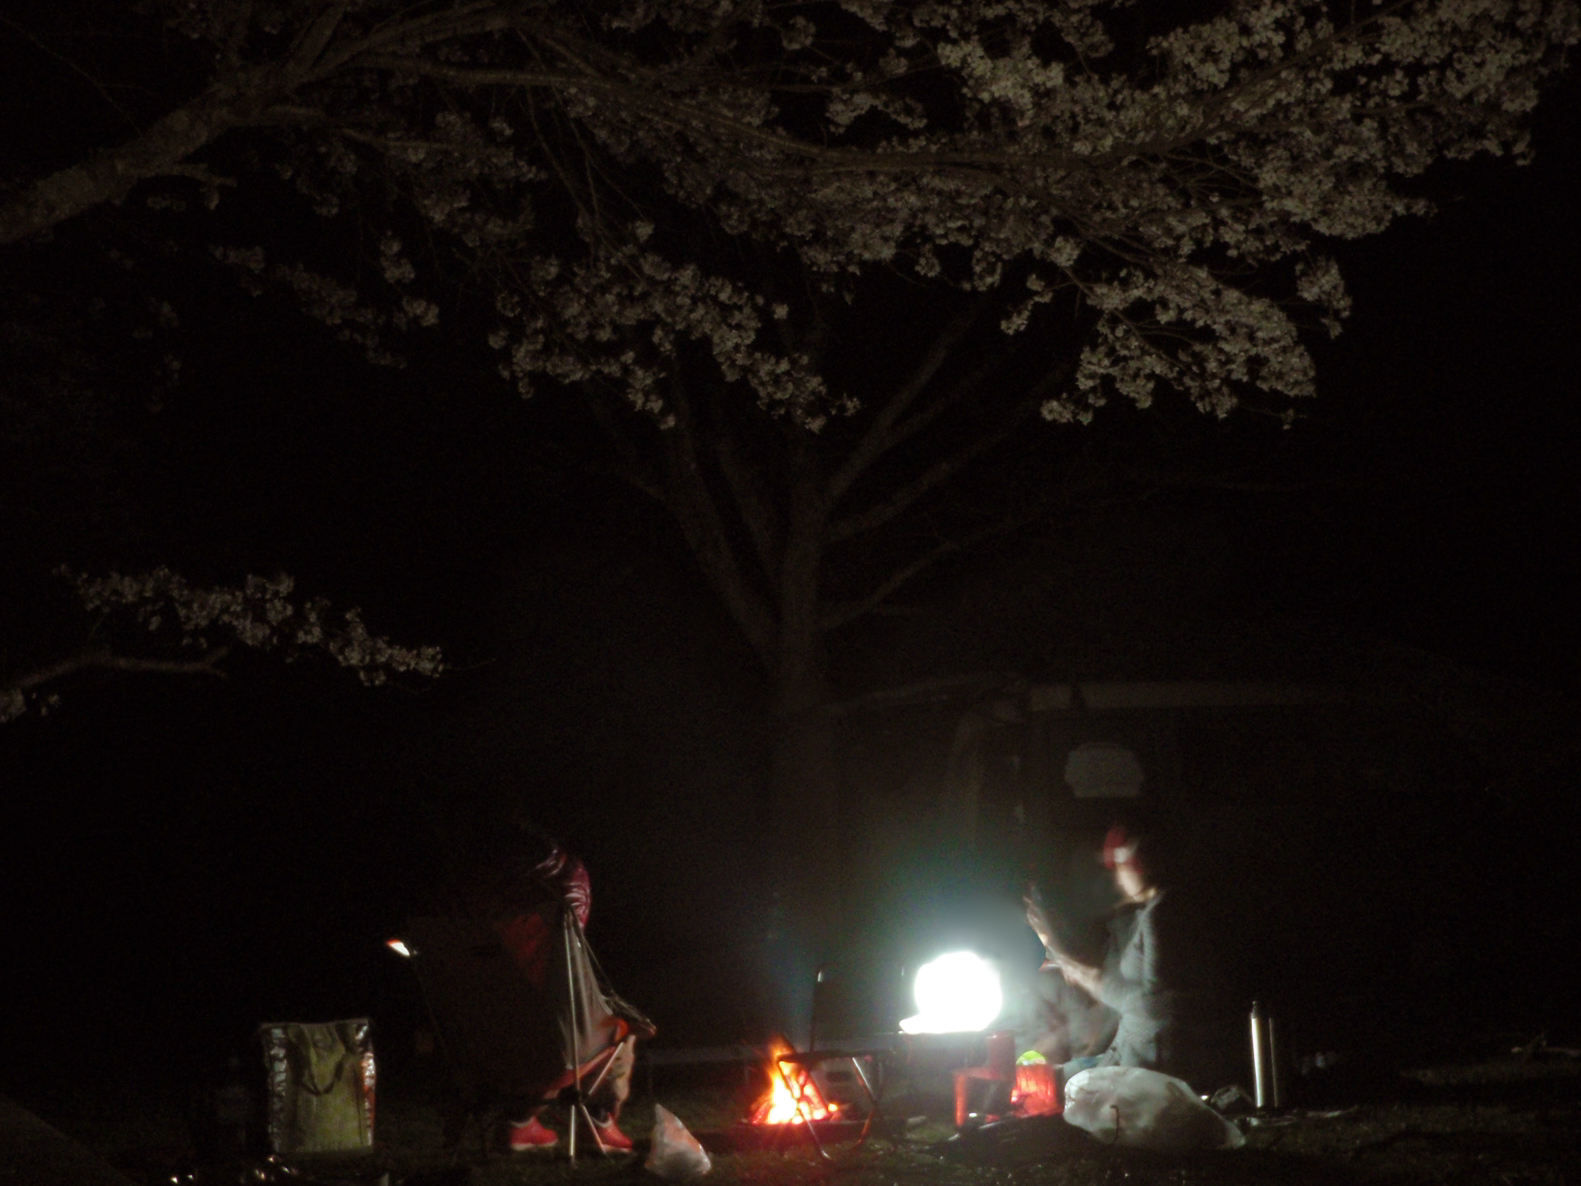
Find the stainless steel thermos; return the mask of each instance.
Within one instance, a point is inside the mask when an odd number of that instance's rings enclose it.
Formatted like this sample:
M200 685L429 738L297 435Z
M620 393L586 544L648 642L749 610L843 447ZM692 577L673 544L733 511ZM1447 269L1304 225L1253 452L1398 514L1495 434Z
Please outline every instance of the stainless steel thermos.
M1283 1107L1279 1054L1274 1020L1264 1014L1260 1002L1253 1001L1250 1017L1250 1035L1255 1104L1258 1109L1277 1109Z

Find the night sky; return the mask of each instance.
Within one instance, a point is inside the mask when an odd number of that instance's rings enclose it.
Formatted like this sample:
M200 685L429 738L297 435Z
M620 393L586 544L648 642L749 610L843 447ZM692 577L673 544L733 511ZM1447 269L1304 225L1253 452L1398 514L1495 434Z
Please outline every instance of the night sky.
M27 484L7 481L6 544L14 557L6 630L70 632L70 615L49 609L49 568L172 565L200 580L282 570L401 641L442 645L453 670L441 680L368 690L328 667L239 654L224 681L97 677L66 685L54 712L0 726L0 876L7 926L0 1070L28 1082L47 1051L56 1069L206 1058L244 1043L263 1019L368 1013L409 1022L411 987L378 944L425 895L480 803L517 795L588 860L595 882L592 938L615 979L677 1043L716 1044L751 1036L765 990L746 956L735 981L699 989L688 978L693 953L742 942L764 926L764 680L660 513L610 481L567 473L546 445L554 401L521 402L477 355L438 338L403 371L373 370L301 318L194 273L193 284L215 286L202 321L183 331L183 382L108 424L112 458L26 457ZM1037 680L1076 629L1166 630L1170 620L1314 623L1427 651L1562 702L1581 694L1569 624L1581 592L1575 536L1581 521L1581 242L1575 198L1581 105L1573 79L1537 117L1537 164L1520 170L1480 162L1435 174L1440 214L1340 251L1356 306L1344 336L1319 350L1321 397L1278 443L1296 480L1267 492L1188 493L1121 508L944 573L917 598L927 611L900 642L883 626L842 639L835 665L841 695L856 695L901 679L1010 665ZM1570 783L1521 789L1558 836L1574 824ZM998 625L973 617L982 591L1015 583L1028 591ZM1571 904L1548 896L1533 908L1564 915Z

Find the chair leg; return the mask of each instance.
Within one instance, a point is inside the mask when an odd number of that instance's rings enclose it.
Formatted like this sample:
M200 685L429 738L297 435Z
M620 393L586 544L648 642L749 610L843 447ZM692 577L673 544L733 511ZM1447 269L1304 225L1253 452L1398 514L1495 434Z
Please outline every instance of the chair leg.
M606 1158L611 1155L610 1149L599 1135L598 1127L594 1121L585 1103L579 1102L574 1110L575 1114L579 1115L588 1132L592 1136L594 1145L600 1154Z
M457 1097L441 1107L441 1140L448 1153L448 1160L451 1165L459 1164L468 1157L468 1141L475 1130L479 1135L479 1159L486 1159L488 1152L488 1126L485 1106L477 1100Z
M849 1152L854 1153L863 1147L872 1133L879 1111L879 1100L859 1057L850 1057L851 1061L867 1098L868 1108L862 1129L854 1140ZM785 1070L785 1060L776 1060L775 1066L787 1091L797 1103L797 1118L806 1129L818 1153L824 1160L832 1162L838 1160L824 1144L817 1130L815 1121L801 1108L805 1093L799 1093L792 1083ZM811 1078L811 1062L798 1061L791 1064L799 1067L802 1075Z
M635 1041L633 1037L628 1037L613 1046L602 1057L602 1065L599 1069L591 1085L586 1088L583 1093L584 1097L590 1096L601 1087L617 1058L626 1047Z

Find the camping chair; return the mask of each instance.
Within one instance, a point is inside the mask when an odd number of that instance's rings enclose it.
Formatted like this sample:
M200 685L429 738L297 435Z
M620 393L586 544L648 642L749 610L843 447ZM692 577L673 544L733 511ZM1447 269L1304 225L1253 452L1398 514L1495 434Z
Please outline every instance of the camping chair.
M570 1113L567 1149L572 1162L577 1156L579 1119L591 1135L599 1152L606 1153L586 1102L603 1084L618 1053L638 1036L652 1036L652 1024L607 988L575 915L558 902L509 918L493 919L453 916L412 919L403 935L436 1035L459 1088L469 1119L493 1101L514 1097L565 1104Z
M900 1019L905 990L905 970L899 963L843 961L820 966L815 981L807 1051L786 1051L774 1058L772 1071L795 1099L801 1100L800 1077L809 1075L825 1097L864 1110L861 1126L846 1153L854 1153L866 1143L879 1119L883 1095L893 1061L901 1049ZM804 1127L824 1160L836 1160L825 1139L830 1121L817 1119L810 1111L798 1107L796 1122ZM849 1127L848 1122L838 1122L843 1130Z

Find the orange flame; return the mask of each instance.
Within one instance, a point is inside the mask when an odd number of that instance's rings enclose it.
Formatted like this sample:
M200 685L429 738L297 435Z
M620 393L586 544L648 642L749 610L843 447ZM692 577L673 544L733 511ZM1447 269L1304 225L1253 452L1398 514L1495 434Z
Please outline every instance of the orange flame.
M1012 1093L1012 1105L1019 1114L1029 1116L1060 1114L1062 1108L1053 1068L1045 1063L1028 1064L1015 1067L1015 1081Z
M783 1124L807 1120L819 1121L833 1118L839 1109L839 1104L826 1101L812 1077L802 1065L781 1061L782 1057L794 1053L793 1048L782 1039L777 1039L770 1045L769 1056L770 1088L754 1108L750 1121L754 1124Z

